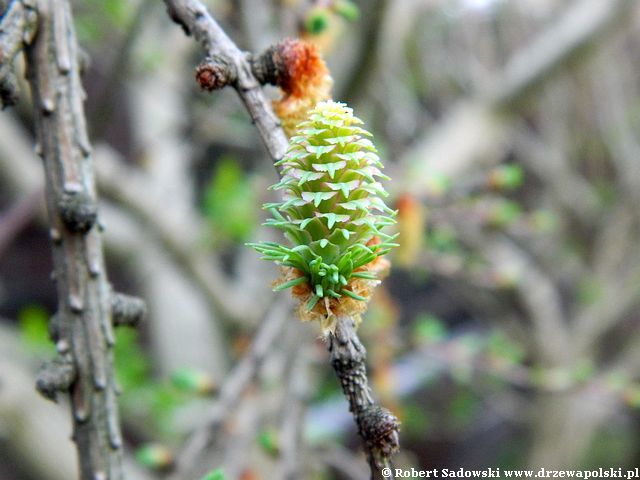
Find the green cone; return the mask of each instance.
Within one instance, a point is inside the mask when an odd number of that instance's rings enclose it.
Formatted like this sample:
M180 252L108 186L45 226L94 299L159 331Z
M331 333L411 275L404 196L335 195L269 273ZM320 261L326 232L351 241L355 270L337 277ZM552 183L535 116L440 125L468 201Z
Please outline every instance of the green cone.
M397 235L389 235L383 232L384 227L395 223L396 212L388 208L382 198L388 196L378 179L389 179L381 172L382 166L369 132L358 126L364 122L353 116L352 109L341 103L328 101L319 103L309 112L308 119L298 125L297 134L291 138L288 153L276 165L282 167L282 180L271 189L284 191L283 202L264 205L274 215L265 224L281 229L293 245L287 246L272 242L249 244L263 255L263 259L274 261L281 265L297 269L303 276L282 284L275 290L282 290L306 282L313 293L308 305L309 310L323 297L339 298L344 295L364 301L349 288L351 278L376 279L372 272L358 270L397 245L392 241ZM380 242L369 242L377 236Z

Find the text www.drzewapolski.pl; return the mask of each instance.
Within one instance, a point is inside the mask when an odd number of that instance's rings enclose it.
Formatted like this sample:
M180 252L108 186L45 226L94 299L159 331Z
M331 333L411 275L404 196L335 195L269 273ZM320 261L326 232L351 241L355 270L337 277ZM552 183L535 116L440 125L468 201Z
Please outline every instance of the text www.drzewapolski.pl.
M640 468L631 469L615 468L602 468L587 470L550 470L543 468L536 470L504 470L500 468L489 468L478 470L461 468L455 469L435 469L422 470L418 469L384 468L381 473L386 478L501 478L564 478L597 479L603 478L612 479L633 479L640 478Z

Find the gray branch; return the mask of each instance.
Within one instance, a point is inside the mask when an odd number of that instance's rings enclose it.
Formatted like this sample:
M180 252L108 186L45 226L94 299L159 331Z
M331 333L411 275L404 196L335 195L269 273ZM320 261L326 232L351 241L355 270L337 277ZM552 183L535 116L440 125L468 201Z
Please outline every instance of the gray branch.
M69 392L74 426L73 438L78 450L80 478L84 480L123 479L122 442L117 407L112 348L114 343L111 305L112 291L105 272L100 228L97 219L97 204L91 155L82 102L85 95L80 82L78 62L78 52L69 3L65 1L36 0L15 0L11 5L0 24L0 81L10 73L10 63L21 50L25 50L33 101L38 154L44 159L46 195L58 296L58 312L51 321L50 330L59 355L41 370L36 387L46 396L54 400L58 391Z
M33 93L34 113L38 150L44 161L46 180L46 193L59 302L54 337L59 355L71 355L75 368L75 379L68 390L71 398L74 426L73 438L79 451L80 475L81 479L124 479L122 467L122 442L116 402L116 390L113 367L112 349L114 338L111 321L110 300L111 292L104 268L101 235L96 225L96 199L92 165L82 103L84 95L80 82L77 61L77 46L68 2L54 3L43 1L38 4L39 30L34 42L26 48L30 84Z

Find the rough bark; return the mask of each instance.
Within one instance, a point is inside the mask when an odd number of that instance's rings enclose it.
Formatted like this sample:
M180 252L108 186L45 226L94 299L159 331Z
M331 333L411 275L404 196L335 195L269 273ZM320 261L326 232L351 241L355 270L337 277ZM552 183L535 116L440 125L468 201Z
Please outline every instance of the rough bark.
M340 316L337 320L335 333L329 335L329 347L331 363L340 381L344 394L348 401L366 451L371 470L371 479L386 478L393 478L390 459L393 454L399 449L399 423L397 418L388 410L376 404L373 399L366 372L366 351L355 331L355 324L353 318L348 316ZM390 469L391 474L386 476L382 474L383 469Z
M74 426L73 436L78 452L80 479L124 479L122 463L122 441L116 402L116 390L112 353L114 337L111 315L112 305L112 291L105 272L90 146L82 103L84 95L79 76L78 52L69 3L62 0L24 1L13 1L3 19L0 29L0 58L2 62L2 81L8 77L12 58L23 48L27 59L28 77L32 92L37 143L36 152L44 159L46 199L54 261L54 272L59 300L58 311L51 321L50 334L56 345L58 356L41 370L37 383L38 391L54 400L58 392L69 392ZM138 304L137 317L142 307Z

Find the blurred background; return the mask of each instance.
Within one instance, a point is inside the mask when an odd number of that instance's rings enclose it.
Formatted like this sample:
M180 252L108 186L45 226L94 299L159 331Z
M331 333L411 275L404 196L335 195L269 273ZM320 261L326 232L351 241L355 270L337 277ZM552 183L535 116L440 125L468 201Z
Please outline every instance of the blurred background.
M269 0L208 1L211 12L241 49L257 53L284 37L301 37L319 45L335 79L334 99L347 102L373 133L389 176L390 205L399 210L400 247L392 255L393 271L375 295L358 333L368 351L369 372L376 397L402 419L401 449L395 466L406 468L628 468L640 465L640 132L640 5L631 0ZM131 478L163 478L191 432L207 418L219 390L240 363L250 364L253 380L227 411L211 451L197 468L217 479L365 479L369 474L352 419L331 368L318 325L295 321L288 293L270 292L278 270L243 244L279 235L260 226L276 175L257 132L233 89L201 93L194 82L194 66L202 60L200 47L167 17L162 1L89 0L73 2L77 34L84 51L86 107L100 192L109 276L116 290L142 296L150 311L140 329L119 331L116 356L121 411ZM35 156L29 90L23 79L19 106L0 113L0 479L69 480L77 475L66 402L55 405L37 396L34 387L35 371L55 351L47 338L47 322L57 307L42 190L42 167ZM261 356L251 364L246 355L259 325L282 318Z

